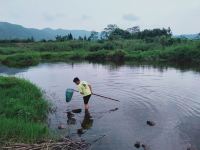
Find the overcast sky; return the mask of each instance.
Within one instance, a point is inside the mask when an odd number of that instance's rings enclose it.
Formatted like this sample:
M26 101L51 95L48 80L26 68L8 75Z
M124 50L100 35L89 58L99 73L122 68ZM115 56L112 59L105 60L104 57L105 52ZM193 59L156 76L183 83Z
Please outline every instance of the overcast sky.
M0 0L0 21L3 21L22 25L26 27L41 28L51 27L52 28L77 29L93 30L100 31L108 24L116 24L120 27L124 29L134 26L139 25L143 29L147 28L148 29L166 27L171 27L174 34L193 33L200 33L200 0Z

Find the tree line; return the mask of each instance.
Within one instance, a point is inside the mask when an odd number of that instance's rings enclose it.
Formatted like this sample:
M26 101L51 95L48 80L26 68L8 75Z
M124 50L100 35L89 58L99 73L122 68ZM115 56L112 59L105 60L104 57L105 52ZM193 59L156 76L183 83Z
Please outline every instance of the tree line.
M72 34L70 33L66 35L62 36L61 35L57 35L54 40L48 40L44 39L39 41L44 42L60 41L59 42L74 40L87 41L107 40L111 40L130 39L140 39L144 40L148 42L152 42L156 40L160 40L158 41L166 45L166 41L170 42L170 39L172 39L172 32L170 28L171 27L159 29L161 28L149 29L141 30L139 26L134 26L130 28L125 29L125 30L120 28L115 24L111 24L107 25L102 32L91 31L91 33L89 37L85 36L83 37L79 36L78 38L74 38ZM35 42L34 38L32 37L25 39L18 39L4 40L0 40L0 43L4 43L15 42L13 43L22 42L27 43L31 42Z

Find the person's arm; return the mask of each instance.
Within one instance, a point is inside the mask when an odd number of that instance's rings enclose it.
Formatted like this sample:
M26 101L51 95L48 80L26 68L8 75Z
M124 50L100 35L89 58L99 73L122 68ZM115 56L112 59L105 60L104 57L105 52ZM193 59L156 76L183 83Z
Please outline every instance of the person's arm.
M93 93L92 90L92 89L91 85L88 85L90 89L91 93Z

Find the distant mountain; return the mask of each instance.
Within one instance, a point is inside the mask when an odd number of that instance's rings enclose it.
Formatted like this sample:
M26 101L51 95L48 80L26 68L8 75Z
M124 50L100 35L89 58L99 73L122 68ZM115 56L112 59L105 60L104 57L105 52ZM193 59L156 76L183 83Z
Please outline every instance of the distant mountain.
M58 35L66 35L70 33L72 34L74 38L78 38L80 36L84 37L85 36L89 36L91 32L90 31L82 30L73 30L57 29L53 30L55 29L48 28L42 29L26 28L20 25L13 24L5 22L0 22L0 40L5 39L17 39L15 38L21 39L25 39L33 37L36 40L43 40L41 39L51 40L56 39L54 38Z
M181 38L194 39L200 39L200 34L183 34L181 35L177 35L174 37Z

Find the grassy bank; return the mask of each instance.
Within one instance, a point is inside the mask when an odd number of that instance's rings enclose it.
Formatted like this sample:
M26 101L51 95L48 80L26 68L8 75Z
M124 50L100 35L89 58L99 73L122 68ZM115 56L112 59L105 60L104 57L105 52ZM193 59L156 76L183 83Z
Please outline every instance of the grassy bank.
M103 41L80 41L76 40L72 41L56 42L44 42L22 43L10 43L0 44L0 62L5 65L13 67L21 67L35 65L43 61L47 62L52 61L61 61L78 60L101 61L111 61L115 62L124 61L136 61L153 62L157 62L161 61L173 63L189 63L200 64L200 41L196 40L190 40L172 39L171 44L164 44L158 40L150 41L134 39L132 40L125 40Z
M2 143L7 142L32 142L49 137L49 131L45 123L45 121L48 111L48 105L47 101L43 98L40 90L34 85L29 82L22 79L18 79L14 77L4 77L0 76L0 133L0 140Z

